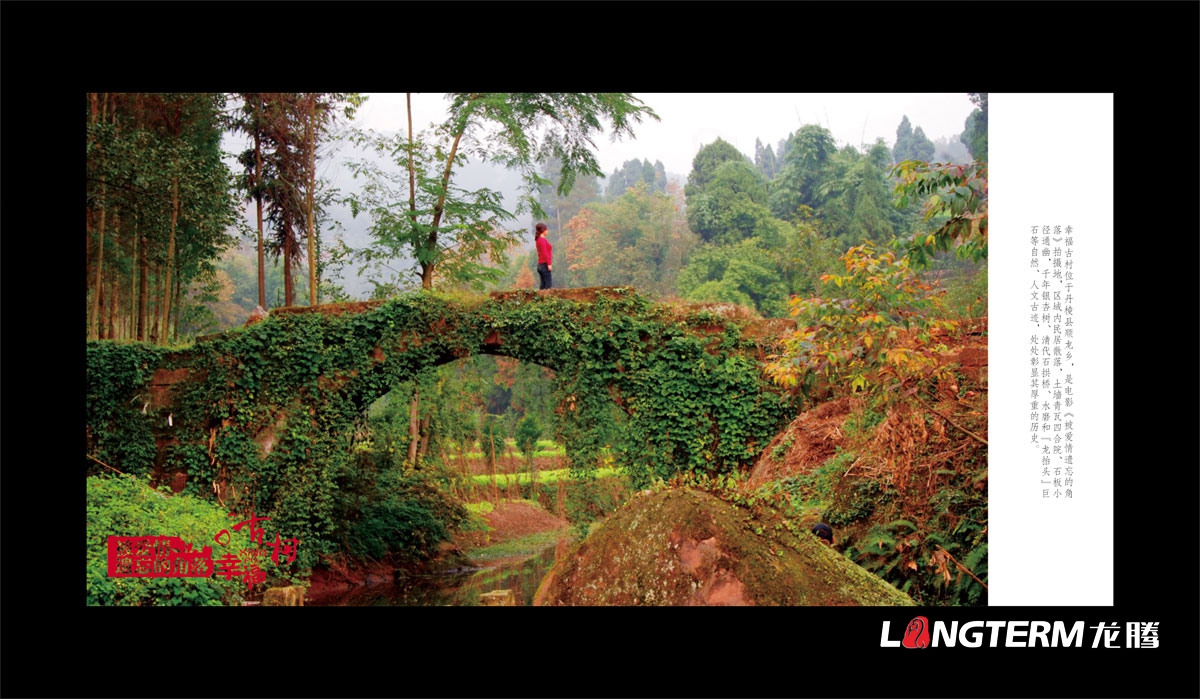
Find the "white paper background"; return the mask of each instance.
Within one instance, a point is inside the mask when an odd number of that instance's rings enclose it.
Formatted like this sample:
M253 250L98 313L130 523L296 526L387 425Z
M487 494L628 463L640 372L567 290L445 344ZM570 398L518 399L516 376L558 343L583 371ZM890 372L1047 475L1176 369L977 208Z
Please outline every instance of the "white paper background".
M1113 605L1113 94L989 94L989 601L992 606L1029 605ZM1030 320L1029 287L1036 278L1031 270L1030 226L1072 226L1074 230L1075 401L1074 412L1074 500L1041 498L1040 454L1029 442L1029 376L1030 338L1038 329Z

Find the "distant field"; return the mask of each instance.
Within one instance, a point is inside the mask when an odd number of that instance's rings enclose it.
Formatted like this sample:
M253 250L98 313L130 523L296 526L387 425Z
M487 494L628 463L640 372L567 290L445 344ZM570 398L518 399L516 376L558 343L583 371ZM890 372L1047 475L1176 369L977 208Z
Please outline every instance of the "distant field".
M538 440L534 454L534 458L564 457L566 453L565 447L550 440ZM480 460L485 456L478 442L473 442L463 456L469 460ZM505 452L511 452L524 458L517 448L514 439L505 439ZM497 454L498 459L503 455Z
M470 480L476 485L491 486L495 477L496 486L503 487L518 484L529 484L530 476L529 472L514 472L516 473L486 474L474 475ZM541 484L550 484L562 480L572 480L568 468L549 470L537 470L537 482ZM620 476L620 469L607 467L598 469L595 474L598 479Z

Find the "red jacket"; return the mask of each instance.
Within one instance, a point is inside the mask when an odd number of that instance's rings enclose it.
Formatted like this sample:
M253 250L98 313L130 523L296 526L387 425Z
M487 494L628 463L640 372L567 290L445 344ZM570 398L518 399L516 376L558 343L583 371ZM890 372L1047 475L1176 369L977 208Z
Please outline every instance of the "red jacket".
M537 258L538 263L552 264L552 246L544 235L536 238Z

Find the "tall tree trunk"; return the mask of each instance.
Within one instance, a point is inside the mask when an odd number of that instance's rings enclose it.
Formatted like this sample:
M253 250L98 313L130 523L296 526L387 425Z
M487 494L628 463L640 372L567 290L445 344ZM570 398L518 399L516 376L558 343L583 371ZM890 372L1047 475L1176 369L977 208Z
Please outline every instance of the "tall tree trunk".
M172 337L177 340L181 336L180 332L181 320L183 305L183 292L181 284L181 276L176 274L175 288L173 297L172 310L173 319L172 326Z
M265 263L263 221L262 167L261 137L256 128L254 137L255 149L255 169L257 224L257 251L258 273L257 277L258 289L258 304L262 309L267 310L267 303L265 293ZM260 103L256 103L256 111L259 107Z
M93 285L93 300L89 320L89 327L88 338L94 340L99 338L99 323L101 304L105 238L106 194L106 177L101 174L100 181L99 214L98 220L95 274ZM107 94L102 105L98 93L90 93L90 98L93 124L104 120L100 110L105 109L107 102Z
M489 460L492 473L493 495L493 503L498 503L497 467L494 446L494 432L489 432L488 439ZM490 429L494 430L496 426L492 425Z
M419 443L419 403L420 401L419 392L414 379L414 387L412 399L410 402L410 409L409 442L407 460L408 467L415 469L417 464L417 458Z
M110 273L112 277L112 284L109 309L109 334L112 339L123 338L123 334L118 327L117 321L122 300L120 296L120 280L115 268ZM121 235L119 210L114 210L112 216L112 234L114 243L117 249L120 250Z
M168 249L164 272L164 279L161 298L161 320L158 326L161 332L159 344L166 344L166 336L169 325L170 297L172 286L172 269L175 264L174 260L176 237L176 230L180 206L178 188L178 176L172 179L172 211Z
M430 418L427 417L419 421L420 446L418 452L418 457L423 458L428 455L431 440L430 437Z
M116 309L119 301L118 292L118 280L115 274L109 276L111 286L108 300L105 327L105 334L107 339L117 339L115 322L116 318Z
M95 271L95 275L93 283L93 300L89 322L89 339L99 339L99 330L98 325L102 300L102 288L104 253L105 237L105 213L103 203L101 203L98 222ZM102 179L101 190L103 199L105 186Z
M99 320L104 316L105 302L105 292L102 280L97 279L93 300L93 305L95 316L93 320L94 328L89 335L90 339L107 339L104 334L103 323Z
M161 315L162 293L162 264L155 264L153 279L154 294L153 295L153 313L149 316L150 320L149 331L149 339L152 344L160 344L160 331L159 333Z
M139 282L137 329L137 339L143 342L147 340L148 324L148 287L149 265L146 254L147 240L139 231L138 237L140 241L138 261L138 272Z
M464 134L469 119L464 118L454 137L447 159L442 178L442 188L437 203L434 208L430 231L427 243L431 251L436 248L438 236L438 228L444 212L446 193L449 187L454 162L461 139ZM422 288L431 290L436 262L431 261L428 266L422 265ZM473 94L468 101L468 105L464 109L464 113L479 95Z
M406 93L406 110L408 130L408 170L410 190L410 217L415 228L417 221L415 202L415 174L413 154L413 143L411 93ZM420 425L417 418L419 410L419 393L415 388L414 382L414 390L410 405L410 445L408 461L410 465L415 466L416 460L416 453L414 449L418 442L420 431ZM425 277L427 271L422 266L422 288L431 288L431 277L427 284Z
M316 102L316 93L309 93L305 129L305 137L308 159L308 182L306 202L309 293L309 306L317 305L318 292L317 281L317 267L315 237L314 202L315 180L316 130L315 116Z
M292 306L294 299L294 282L292 274L292 248L294 240L294 233L290 222L285 220L284 224L284 241L283 250L285 293L285 306Z
M136 213L134 219L134 225L131 232L131 240L132 248L130 260L130 291L128 311L129 324L125 335L132 340L136 337L137 328L138 306L137 281L138 277L139 236Z

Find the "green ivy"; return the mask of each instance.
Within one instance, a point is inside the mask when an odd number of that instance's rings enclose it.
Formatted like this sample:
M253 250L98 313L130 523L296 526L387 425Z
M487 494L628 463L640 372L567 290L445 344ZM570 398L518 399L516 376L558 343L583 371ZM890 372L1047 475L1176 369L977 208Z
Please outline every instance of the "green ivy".
M554 369L559 416L557 440L566 445L573 474L587 477L608 453L625 469L634 488L681 473L732 474L748 468L796 408L795 399L764 376L758 358L775 349L743 336L739 323L708 312L691 314L653 303L627 289L610 289L588 302L530 291L483 297L418 292L342 314L282 310L253 325L201 341L186 351L159 354L143 346L89 342L88 452L118 469L144 473L156 465L155 438L167 445L157 467L188 473L188 493L212 499L218 484L227 506L271 517L272 530L301 542L293 574L301 574L325 556L341 553L356 536L365 550L378 551L376 535L351 531L363 521L347 519L346 492L337 484L354 471L352 440L355 424L370 404L396 386L442 364L488 351ZM153 409L143 416L137 397L147 393L149 377L158 369L187 369L191 380L175 385L170 427ZM374 519L391 522L405 512L390 505Z
M89 473L98 473L104 469L97 464L120 464L123 472L136 475L149 474L154 464L157 451L152 426L155 420L164 419L150 409L151 401L149 385L155 369L163 363L166 351L149 345L107 342L89 342L86 351L86 375L87 435L89 454L93 458L88 467Z

